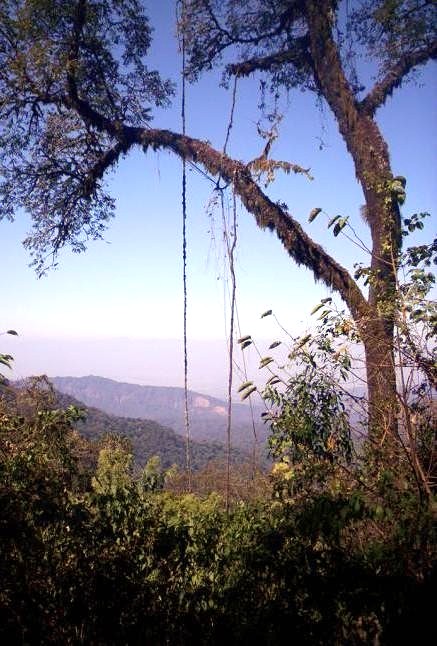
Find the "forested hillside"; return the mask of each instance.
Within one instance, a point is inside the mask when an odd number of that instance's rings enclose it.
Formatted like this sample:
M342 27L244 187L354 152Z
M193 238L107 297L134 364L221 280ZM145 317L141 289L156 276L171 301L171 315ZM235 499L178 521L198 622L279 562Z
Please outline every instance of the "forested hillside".
M98 441L105 435L110 434L126 438L131 444L136 467L143 467L152 456L159 456L163 468L168 468L175 464L180 467L185 467L186 453L185 440L169 428L163 426L151 420L125 417L118 417L104 412L96 408L90 407L68 395L57 393L56 400L56 405L64 408L73 405L85 411L85 419L78 421L76 427L80 434L92 441ZM224 461L226 454L222 444L193 441L191 445L193 469L198 469L205 466L212 460ZM232 460L241 463L248 459L248 455L234 448L232 452Z
M50 380L59 391L70 395L89 406L94 407L118 417L142 418L155 421L174 430L181 435L185 435L184 418L184 388L147 386L119 382L96 376L85 377L55 377ZM202 394L190 391L188 398L191 431L193 440L224 443L226 435L227 413L227 402ZM267 429L260 419L262 408L258 406L254 408L253 415L248 405L234 403L232 409L232 443L234 447L239 447L251 452L254 440L253 427L254 423L259 445L263 445L267 436Z

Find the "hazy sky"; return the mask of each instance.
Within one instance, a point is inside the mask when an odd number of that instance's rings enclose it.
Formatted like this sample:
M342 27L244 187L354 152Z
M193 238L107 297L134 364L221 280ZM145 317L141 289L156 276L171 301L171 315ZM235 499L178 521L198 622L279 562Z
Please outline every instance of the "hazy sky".
M12 224L0 221L2 268L0 330L17 329L20 339L2 336L0 352L11 352L16 358L15 376L45 372L50 375L95 374L146 383L182 385L182 357L181 162L166 153L135 153L123 160L108 181L118 209L103 242L91 242L85 254L60 253L58 269L39 281L28 265L31 259L20 244L30 228L30 221L24 213ZM327 108L318 108L313 95L295 92L279 104L285 115L271 156L312 168L313 181L297 175L280 177L268 190L270 197L287 203L292 214L305 224L312 207L321 206L330 215L347 215L362 238L368 242L368 234L358 212L363 199L351 162ZM225 312L227 289L220 211L208 208L213 186L196 172L188 173L188 269L189 291L188 327L191 343L192 387L215 393L222 391L226 360L223 354L228 316ZM311 308L328 293L326 287L315 285L311 273L293 265L273 233L258 231L252 216L239 208L237 261L238 307L241 333L272 340L279 336L273 320L260 318L260 314L271 307L291 334L307 329ZM437 139L435 65L426 66L418 84L411 83L399 90L377 116L389 144L394 172L407 177L407 200L402 213L436 210L436 143ZM231 102L230 92L218 87L221 73L216 71L187 90L187 133L210 141L220 149L223 145ZM230 155L247 161L259 155L265 143L256 135L259 96L257 80L244 80L239 83L234 124L228 149ZM166 76L179 81L180 64L175 37L173 1L149 2L155 37L150 62ZM326 230L326 219L320 217L305 228L348 268L367 257L355 246ZM175 96L173 108L155 115L154 125L180 130L180 95ZM436 226L429 222L426 238L433 236Z

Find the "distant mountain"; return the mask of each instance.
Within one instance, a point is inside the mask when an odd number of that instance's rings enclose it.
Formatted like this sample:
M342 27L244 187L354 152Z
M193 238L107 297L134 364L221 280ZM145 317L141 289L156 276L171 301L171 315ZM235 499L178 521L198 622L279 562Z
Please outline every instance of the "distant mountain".
M95 441L106 434L114 434L128 438L131 444L136 465L142 467L152 456L159 455L162 467L167 468L175 464L181 467L185 467L186 451L185 440L171 429L150 420L128 418L114 416L92 407L86 406L86 420L78 423L76 427L78 432L89 440ZM225 460L226 456L225 448L220 444L191 441L191 457L193 470L204 467L210 460ZM84 408L84 404L73 397L62 393L58 393L56 405L65 408L72 404L80 408ZM246 461L248 456L243 452L237 449L233 449L231 455L231 462L240 463Z
M137 418L152 420L166 427L171 427L179 435L185 435L184 412L184 388L170 387L144 386L119 382L96 376L84 377L56 377L51 379L56 389L77 399L87 405L118 417ZM195 392L189 391L188 403L189 407L191 433L193 440L225 443L227 416L227 403L222 400ZM250 450L253 443L253 430L251 412L248 406L237 403L232 406L232 442L234 446ZM261 409L257 408L254 412L257 437L262 445L265 441L269 431L260 420Z

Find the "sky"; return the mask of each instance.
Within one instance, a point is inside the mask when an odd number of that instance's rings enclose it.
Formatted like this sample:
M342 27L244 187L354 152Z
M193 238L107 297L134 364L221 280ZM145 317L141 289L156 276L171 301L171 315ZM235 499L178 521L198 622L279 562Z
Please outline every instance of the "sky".
M181 162L166 152L133 153L123 160L108 179L111 194L116 198L117 210L103 241L91 242L85 254L60 253L58 268L39 280L29 265L31 259L21 243L30 229L30 218L21 212L13 223L0 221L2 268L0 330L15 329L19 337L1 336L0 351L14 355L14 377L45 373L51 376L96 374L126 381L168 386L183 385L183 348ZM327 107L317 106L313 94L296 92L281 98L279 106L284 115L271 156L291 161L311 170L312 182L302 175L281 175L267 191L271 198L285 203L310 234L350 270L356 261L368 262L365 254L341 235L337 239L326 229L327 217L346 214L365 243L370 238L359 213L363 198L350 159ZM227 370L226 341L229 328L229 285L220 209L211 206L213 184L192 169L188 174L188 323L190 387L210 394L225 395ZM272 308L282 325L293 335L304 332L313 323L309 313L319 300L330 295L325 286L315 284L310 272L294 265L273 233L258 230L252 216L238 206L238 240L236 256L238 335L251 334L264 346L282 335L273 317L259 318L264 311ZM396 93L378 113L378 121L389 144L394 173L407 177L407 200L403 208L404 216L420 211L434 212L434 221L428 221L427 231L417 243L435 236L437 120L434 115L437 95L435 65L425 67L418 83L410 83ZM220 72L215 70L187 89L187 133L209 141L220 150L223 146L231 107L231 93L220 86ZM260 155L265 143L257 134L259 94L257 78L239 81L233 126L227 152L233 157L247 161ZM156 32L148 63L166 77L180 82L181 62L175 37L173 1L149 2L149 13ZM176 94L171 109L156 112L153 126L180 130L180 93ZM326 213L310 225L306 221L313 207L322 207ZM257 371L253 357L249 369Z

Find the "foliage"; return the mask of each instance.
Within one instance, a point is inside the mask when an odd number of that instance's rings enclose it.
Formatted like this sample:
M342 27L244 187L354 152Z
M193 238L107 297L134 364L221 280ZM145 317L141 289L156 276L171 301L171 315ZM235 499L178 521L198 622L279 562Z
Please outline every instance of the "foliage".
M266 467L269 463L255 454L250 462L231 462L229 475L230 483L230 498L233 502L242 501L248 502L266 498L270 498L272 490L269 474L262 466ZM199 497L204 498L211 494L217 494L226 499L227 481L227 465L225 459L212 459L203 467L193 472L191 480L191 491ZM175 470L166 473L165 490L178 494L187 491L188 487L187 472L179 470Z
M97 494L110 495L115 496L120 492L128 488L131 480L132 455L126 451L122 446L113 447L102 448L99 453L96 473L92 480L92 485L94 490Z
M11 363L13 360L13 356L9 354L6 354L0 353L0 366L5 366L10 369L11 369ZM0 333L0 335L5 334L16 336L17 336L17 332L14 330L7 330L6 332ZM0 371L0 384L5 382L5 378L4 376Z
M100 450L99 461L86 461L73 427L78 414L77 410L42 410L42 400L50 395L40 387L29 393L22 413L4 396L0 421L0 529L2 536L0 552L0 635L6 643L46 644L73 643L117 644L133 643L174 644L267 643L331 644L392 643L433 630L429 604L435 579L435 538L431 515L417 505L409 490L400 493L387 474L379 483L379 501L351 479L344 478L337 487L313 489L311 495L295 499L271 500L264 490L259 498L234 503L227 514L222 495L199 496L162 491L162 475L157 460L152 460L141 475L132 472L128 443L110 437Z
M68 238L77 252L83 249L86 237L99 239L114 208L114 202L105 190L100 171L100 158L114 162L124 149L123 145L112 148L111 137L104 134L86 118L83 122L64 102L66 86L81 103L85 92L89 100L90 114L98 111L103 124L107 119L139 127L150 123L152 105L166 105L173 90L172 83L162 80L157 72L148 68L144 58L151 43L151 29L140 0L109 0L66 2L59 0L5 0L0 10L0 127L0 217L11 217L19 206L35 215L41 227L37 234L27 239L26 246L36 255L58 249ZM61 220L66 208L70 212L69 223Z
M325 467L345 460L349 462L352 450L348 417L340 393L316 370L309 369L289 379L284 393L269 385L262 395L271 407L264 419L271 424L271 432L269 446L272 457L288 465L287 476L291 485L296 482L296 471L301 473L297 480L298 486L306 488L327 477ZM305 472L311 463L311 475L302 473L302 468Z

